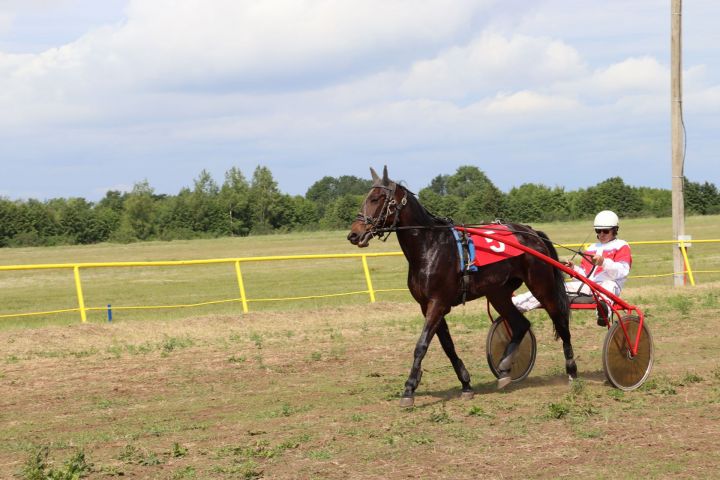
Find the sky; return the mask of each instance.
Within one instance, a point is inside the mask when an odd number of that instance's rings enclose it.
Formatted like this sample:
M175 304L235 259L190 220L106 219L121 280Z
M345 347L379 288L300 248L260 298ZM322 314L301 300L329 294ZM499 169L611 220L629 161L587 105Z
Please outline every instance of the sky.
M578 190L618 175L630 186L671 187L670 108L670 0L494 0L0 0L0 196L12 199L74 197L97 201L109 190L130 191L135 183L147 180L157 193L176 194L207 170L220 185L227 170L237 166L249 180L257 166L268 167L282 192L301 196L321 177L348 175L369 178L369 167L388 167L390 177L419 192L438 174L453 174L460 165L477 165L503 192L529 182ZM691 0L683 3L683 108L687 139L684 174L692 181L720 184L720 51L719 0Z

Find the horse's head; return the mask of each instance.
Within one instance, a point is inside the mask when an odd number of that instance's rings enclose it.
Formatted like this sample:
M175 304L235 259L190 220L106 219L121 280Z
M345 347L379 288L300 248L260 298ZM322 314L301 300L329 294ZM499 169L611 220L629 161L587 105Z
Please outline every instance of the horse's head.
M397 225L399 218L399 212L407 202L407 191L388 178L386 165L381 179L372 167L370 168L373 184L363 203L347 237L351 243L360 247L367 247L371 239L375 236L381 237L385 234L389 234Z

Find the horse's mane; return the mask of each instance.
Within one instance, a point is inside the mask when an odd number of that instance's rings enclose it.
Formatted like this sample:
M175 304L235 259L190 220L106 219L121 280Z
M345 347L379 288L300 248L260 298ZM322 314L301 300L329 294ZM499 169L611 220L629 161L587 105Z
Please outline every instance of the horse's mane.
M432 226L445 226L449 227L454 225L454 221L449 217L441 217L429 211L418 199L416 194L403 185L396 183L396 185L402 188L412 197L419 208L421 215L427 218Z

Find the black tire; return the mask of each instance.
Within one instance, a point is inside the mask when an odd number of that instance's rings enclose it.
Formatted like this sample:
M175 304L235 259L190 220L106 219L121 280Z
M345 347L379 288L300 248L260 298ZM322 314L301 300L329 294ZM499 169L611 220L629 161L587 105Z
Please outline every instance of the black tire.
M645 322L643 322L637 354L631 357L630 347L620 324L621 321L626 327L631 344L635 342L640 322L638 316L633 315L622 318L611 326L605 338L603 349L603 367L608 381L617 388L624 391L631 391L641 386L647 379L651 371L654 358L654 349L652 336Z
M498 366L501 360L505 349L510 340L509 326L501 316L493 322L488 333L486 343L486 354L489 367L495 377L499 378ZM511 369L510 375L512 382L519 382L523 380L528 376L535 364L537 349L536 339L531 329L529 329L516 352Z

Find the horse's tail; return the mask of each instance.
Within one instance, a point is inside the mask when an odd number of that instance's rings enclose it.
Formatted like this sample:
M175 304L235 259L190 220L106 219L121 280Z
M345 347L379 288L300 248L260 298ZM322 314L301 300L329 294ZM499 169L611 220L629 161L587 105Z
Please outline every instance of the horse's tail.
M553 267L553 272L554 276L557 307L563 318L566 323L564 327L569 330L570 314L571 312L569 299L565 287L565 280L561 269ZM543 241L548 249L549 255L554 261L560 261L556 250L552 242L544 232L538 231L536 232ZM556 340L558 336L556 329Z

